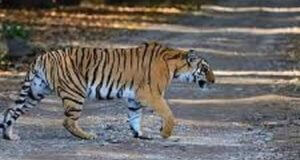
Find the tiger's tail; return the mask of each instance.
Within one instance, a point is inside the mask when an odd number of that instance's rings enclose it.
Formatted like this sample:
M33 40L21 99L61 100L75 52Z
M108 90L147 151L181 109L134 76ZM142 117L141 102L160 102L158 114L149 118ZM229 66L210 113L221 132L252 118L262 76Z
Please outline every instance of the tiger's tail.
M9 119L13 119L14 121L21 115L25 113L24 109L28 107L25 104L26 101L29 96L30 98L30 88L31 84L30 79L30 75L29 71L26 75L26 76L17 100L16 99L15 104L14 106L7 109L4 113L3 121L4 122L0 123L0 128L4 129L11 124L11 120Z
M14 106L13 106L9 108L4 112L3 117L2 123L0 123L0 127L3 131L3 137L6 139L13 139L12 128L14 122L22 115L30 109L34 107L43 97L43 95L37 95L33 93L32 84L37 75L37 73L34 68L37 65L36 60L31 66L25 77L24 82L23 84L17 100L15 102Z

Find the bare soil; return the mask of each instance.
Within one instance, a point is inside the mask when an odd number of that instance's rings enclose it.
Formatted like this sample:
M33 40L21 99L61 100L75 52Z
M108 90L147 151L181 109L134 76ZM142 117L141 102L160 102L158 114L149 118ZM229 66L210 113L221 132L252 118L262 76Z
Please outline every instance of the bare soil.
M245 0L243 1L230 0L217 2L214 6L204 6L202 11L195 12L178 15L177 20L167 23L155 23L142 29L134 29L124 32L116 37L99 41L92 44L106 44L111 47L125 47L139 44L143 41L155 40L178 48L200 50L213 67L217 76L217 83L202 91L197 86L174 81L168 90L166 97L177 119L177 125L172 137L166 140L159 137L160 119L150 108L146 108L143 124L144 132L154 140L141 140L133 138L127 124L126 105L120 100L108 101L88 102L84 109L81 124L85 129L98 134L98 139L90 141L80 140L72 136L62 127L63 113L60 100L52 96L46 98L38 107L19 119L16 129L22 139L16 142L0 139L0 159L6 160L15 159L37 160L41 159L72 160L98 159L105 160L117 159L164 160L174 159L193 160L213 160L217 159L232 160L300 160L300 103L299 92L288 88L295 78L300 76L297 63L286 60L285 53L289 45L289 37L299 35L299 22L300 3L295 0L280 1L272 0L264 2L257 0ZM16 95L22 81L23 73L1 73L0 80L0 111L4 111L11 104ZM290 11L284 8L298 8Z

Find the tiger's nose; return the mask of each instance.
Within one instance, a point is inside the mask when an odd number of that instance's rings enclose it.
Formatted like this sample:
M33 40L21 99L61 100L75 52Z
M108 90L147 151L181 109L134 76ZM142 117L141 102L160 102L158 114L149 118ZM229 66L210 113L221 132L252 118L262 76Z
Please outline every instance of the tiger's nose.
M214 79L210 82L215 83L215 80Z

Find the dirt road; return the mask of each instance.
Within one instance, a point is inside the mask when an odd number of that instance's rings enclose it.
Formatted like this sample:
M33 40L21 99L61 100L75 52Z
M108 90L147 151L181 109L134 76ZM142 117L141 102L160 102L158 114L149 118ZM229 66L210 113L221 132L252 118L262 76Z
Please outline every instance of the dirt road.
M86 107L80 122L84 128L97 134L99 138L93 141L81 141L70 135L62 126L63 112L60 101L53 97L46 98L41 105L20 119L16 128L22 140L15 142L0 139L0 159L6 160L15 159L37 159L75 160L94 159L109 160L113 159L166 160L172 159L193 160L213 160L217 159L230 160L255 160L259 159L276 160L295 160L300 159L300 121L300 99L296 92L286 91L285 87L296 76L300 76L299 72L293 71L295 64L285 60L285 55L289 42L290 36L300 34L299 22L300 3L295 0L262 2L258 0L248 0L240 1L231 0L224 2L218 2L214 5L205 5L202 11L179 15L178 20L167 24L156 24L142 30L134 30L126 32L123 36L110 39L99 44L110 46L132 46L138 44L142 41L155 40L176 47L201 51L214 68L217 76L217 84L203 91L192 85L176 82L171 85L166 96L177 119L178 124L175 129L174 134L170 139L164 140L159 137L160 119L150 109L146 109L143 124L144 132L154 138L153 140L139 140L132 138L127 122L126 107L122 101L89 102ZM3 76L0 80L2 97L0 99L2 111L12 102L5 97L9 96L13 98L22 80L22 76Z

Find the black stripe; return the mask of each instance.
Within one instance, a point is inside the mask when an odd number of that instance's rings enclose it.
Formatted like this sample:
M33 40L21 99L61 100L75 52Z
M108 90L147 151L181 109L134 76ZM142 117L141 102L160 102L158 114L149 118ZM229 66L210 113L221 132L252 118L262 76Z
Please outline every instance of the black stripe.
M170 79L170 75L169 71L170 71L168 63L165 61L165 64L167 68L167 72L168 71L166 76L168 77L166 77L168 81Z
M100 53L100 57L98 61L98 64L97 64L93 74L93 77L91 85L94 85L97 75L96 75L99 69L99 66L103 60L102 59L103 55L102 54L102 50Z
M68 100L71 101L80 105L83 105L83 102L77 100L70 97L64 97L63 96L62 101Z
M83 109L75 108L71 108L67 111L70 112L81 112L82 110Z
M117 67L116 65L117 71L118 72L119 72L120 66L120 52L119 54L118 49L115 50L115 51L117 55L117 60L118 58L117 63Z
M28 106L24 104L22 107L28 109L29 107Z
M8 108L5 113L7 113L11 112L11 113L15 112L13 108Z
M125 51L126 50L122 49L121 50L122 55L124 55L124 60L123 67L125 70L127 61L127 56Z
M109 87L109 88L106 98L108 99L112 99L112 97L110 97L111 92L113 88L114 82L114 80Z
M22 97L26 97L28 95L24 93L20 93L19 96Z
M19 117L21 114L22 116L22 113L15 111L14 114L15 114Z
M79 56L78 52L79 48L74 48L75 50L75 54L74 52L75 56L76 65L78 65L79 57Z
M10 119L7 123L6 121L7 127L8 127L12 125L12 121Z
M26 113L22 110L23 109L18 108L17 107L16 111L21 113L22 114Z
M148 76L148 82L150 86L150 90L152 90L151 83L151 74L152 68L151 67L153 59L154 52L156 48L157 44L155 43L152 49L149 61Z
M85 58L86 54L85 53L85 49L87 48L83 47L82 46L81 51L82 55L80 59L80 61L79 68L83 68L83 62Z
M93 53L89 52L91 51L91 48L88 48L87 50L88 52L86 53L87 59L86 57L86 62L87 60L85 68L89 68L90 65L93 65L91 61Z
M69 84L62 80L59 81L63 83L61 84L64 84L64 87L65 87L69 90L75 93L83 98L85 97L82 93L78 91L73 89L73 88L68 85ZM60 88L64 91L67 92L67 90L65 88Z
M164 59L166 60L171 60L180 58L181 53L179 53L174 55L171 57L167 57L169 58L165 59L165 56Z
M49 79L48 74L47 63L47 59L49 59L49 54L48 54L44 56L44 63L43 61L44 70L45 80L47 84L48 87L49 85L48 77Z
M159 48L157 50L155 54L155 56L156 58L158 54L159 54L162 47L162 45L159 45Z
M11 117L16 121L19 116L20 115L15 114L14 113Z
M100 92L101 88L102 88L105 75L105 73L104 72L107 65L106 66L107 60L107 54L105 54L104 63L103 61L101 76L102 74L100 82L97 86L96 89L96 97L101 100L102 99L103 99Z
M71 69L73 70L73 72L77 78L78 82L79 81L82 88L80 88L74 80L71 74L69 73L71 73L69 69L68 68L67 64L68 64L66 60L67 58L68 57L64 57L65 69L65 70L67 73L67 77L77 90L82 91L81 89L84 89L85 89L85 88L80 80L78 75L76 74L79 74L74 71L75 68Z
M54 89L56 81L54 79L54 68L52 67L48 68L50 69L50 74L49 81L50 79ZM56 61L51 58L51 63L52 65L56 65L55 62ZM48 54L49 56L50 58L50 54ZM47 79L48 81L48 78Z
M162 91L158 83L157 85L157 89L160 95L162 95Z
M88 74L90 69L90 65L94 65L94 62L93 64L91 60L93 56L94 59L94 50L93 48L93 53L90 52L91 48L88 48L88 56L87 54L88 57L85 68L86 68L85 73L84 75L83 71L83 67L81 70L82 70L82 75L85 80L86 85L88 82L88 76L89 78Z
M138 72L140 67L139 66L139 59L140 61L139 57L140 51L139 53L139 48L136 48L136 56L137 66L137 70Z
M134 84L134 79L133 77L130 83L130 87L128 88L132 89Z
M28 97L33 100L39 101L40 99L35 98L32 92L32 91L31 89L28 93Z
M100 90L102 86L98 85L96 88L96 98L100 100L105 99L103 98L102 97L100 91Z
M93 48L93 53L94 65L96 64L98 59L97 54L97 48Z
M107 56L109 56L108 52L106 52L103 67L102 65L102 70L101 75L102 73L100 84L98 84L102 87L105 75L105 70L108 64L109 65L107 62L109 61L109 57Z
M24 100L19 99L15 101L15 104L23 104L25 102L25 98Z
M142 59L142 64L141 62L142 67L141 65L142 68L145 60L146 55L149 45L150 44L145 43L145 47Z
M125 89L126 85L127 84L123 84L121 88L120 86L120 90L119 88L117 95L118 98L122 98L124 89Z
M51 52L54 58L54 60L58 65L61 61L60 56L60 53L56 51L53 51Z
M67 110L64 112L65 116L69 117L74 116L74 114L70 112L80 112L83 110L75 108L69 108L71 109ZM79 119L79 117L72 117L73 120L75 120Z
M67 77L68 78L69 77L65 74L69 74L68 70L66 71L65 69L64 71L63 68L64 69L63 64L65 64L65 68L67 68L66 65L65 58L60 56L62 55L58 52L56 51L53 52L56 52L59 57L60 60L59 63L57 63L59 66L59 68L57 69L59 73L61 73L60 75L60 76L64 77L62 78L68 81ZM63 70L62 72L61 71L60 69L62 69Z
M105 50L104 50L108 57L107 62L109 65L110 60L109 56L110 58L110 53L108 49L106 47Z
M117 78L117 83L116 88L119 88L120 84L120 83L122 76L123 73L120 73L118 79Z
M88 61L86 65L88 65L84 68L88 68L87 69L83 77L83 73L82 74L81 74L85 81L85 84L89 84L88 83L89 76L88 75L90 68L91 63L90 60L93 54L94 63L93 66L95 63L96 59L94 58L95 54L95 50L93 48L93 53L91 53L92 55L89 54L88 57L89 55L89 59L86 61ZM71 58L71 62L74 69L76 68ZM83 67L82 69L81 67L82 73L83 71ZM89 51L88 53L90 53Z
M141 106L139 104L137 108L129 107L128 108L129 110L135 112L141 109Z
M29 101L26 102L33 107L34 106L36 105Z
M133 66L133 48L131 48L130 51L130 68L134 67Z
M27 90L29 87L30 86L23 85L21 89L23 90Z
M114 68L115 56L115 54L113 54L113 57L111 66L108 76L106 84L107 87L108 85L111 80L112 72ZM114 53L114 52L113 51L113 53Z
M82 81L81 80L79 75L78 74L80 74L82 76L80 73L81 73L81 72L77 70L78 71L73 71L78 67L76 67L74 63L73 64L74 61L70 58L71 63L73 72L77 78L77 79L79 82L82 88L86 88L85 87ZM81 77L83 78L85 77Z
M160 56L168 50L168 48L167 48L163 49L163 50L159 52L160 53L155 56Z

